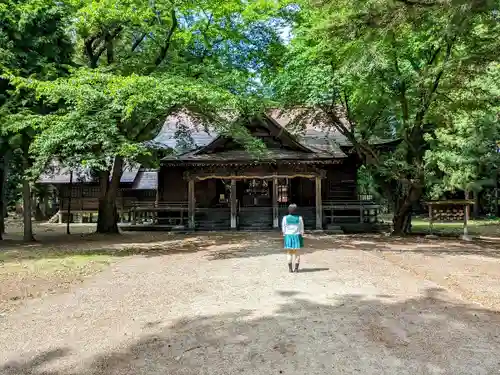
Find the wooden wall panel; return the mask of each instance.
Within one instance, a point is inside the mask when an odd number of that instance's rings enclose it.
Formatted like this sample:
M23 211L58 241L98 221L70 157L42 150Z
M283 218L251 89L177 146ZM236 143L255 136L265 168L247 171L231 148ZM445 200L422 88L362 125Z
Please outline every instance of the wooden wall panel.
M215 197L216 199L217 193L216 180L212 179L207 180L199 181L195 182L195 191L196 207L201 208L208 208L212 206L215 202Z
M323 184L323 199L328 200L335 200L342 201L357 200L357 169L354 163L346 161L346 163L337 166L333 166L327 169L327 177Z
M172 167L162 167L160 171L159 178L161 181L161 185L163 188L160 197L161 201L166 202L187 202L188 198L188 184L184 177L184 169L180 168Z

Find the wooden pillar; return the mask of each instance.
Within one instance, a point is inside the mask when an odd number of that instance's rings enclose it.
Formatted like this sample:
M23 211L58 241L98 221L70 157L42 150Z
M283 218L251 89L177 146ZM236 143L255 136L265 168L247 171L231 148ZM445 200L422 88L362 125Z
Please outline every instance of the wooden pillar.
M231 229L236 229L237 227L237 197L236 184L236 180L232 178L231 182L230 197L231 221Z
M188 182L188 223L189 229L195 230L195 182L192 178Z
M318 230L322 230L323 228L322 217L323 217L322 196L321 182L321 178L320 176L316 176L315 180L316 184L315 200L316 212L316 229Z
M136 225L137 219L137 213L135 207L132 210L132 216L131 223L132 225Z
M272 197L273 211L273 228L279 228L279 216L278 195L278 181L277 177L273 177Z
M160 198L160 193L161 195L160 188L160 169L158 169L157 174L157 184L156 188L155 203L155 207L157 207L159 206Z
M73 171L71 170L68 172L70 173L69 190L68 202L67 213L68 218L67 219L66 232L69 236L70 232L70 227L71 207L72 200L73 182Z

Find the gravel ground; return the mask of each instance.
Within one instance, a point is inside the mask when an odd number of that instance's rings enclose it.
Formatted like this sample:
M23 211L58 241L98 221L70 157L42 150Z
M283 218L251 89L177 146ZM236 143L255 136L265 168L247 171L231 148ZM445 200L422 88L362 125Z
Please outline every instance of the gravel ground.
M323 239L308 239L302 274L289 274L280 247L280 238L268 235L257 235L258 240L243 240L205 247L199 252L156 253L151 256L130 256L65 293L27 302L21 310L0 317L0 374L63 375L228 374L413 374L487 375L500 372L500 316L494 311L473 303L448 285L440 283L413 269L399 258L389 258L394 250L359 242Z

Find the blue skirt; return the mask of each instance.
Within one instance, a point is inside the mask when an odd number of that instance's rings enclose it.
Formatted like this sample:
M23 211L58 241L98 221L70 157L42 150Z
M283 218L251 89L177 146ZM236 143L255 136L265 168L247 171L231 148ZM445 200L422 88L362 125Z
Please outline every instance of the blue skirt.
M287 249L299 249L303 248L303 237L299 234L291 234L289 235L285 235L284 238L284 248Z

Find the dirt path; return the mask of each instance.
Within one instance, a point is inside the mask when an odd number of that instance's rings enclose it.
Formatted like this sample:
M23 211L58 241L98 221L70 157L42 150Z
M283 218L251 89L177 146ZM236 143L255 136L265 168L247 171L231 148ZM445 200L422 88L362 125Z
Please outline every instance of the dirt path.
M66 293L28 302L20 311L0 317L0 374L62 375L219 374L439 374L496 374L500 369L500 319L496 313L462 301L458 297L396 264L371 253L337 243L334 249L329 241L311 240L301 274L288 274L277 238L262 235L259 240L246 243L208 246L201 251L126 258Z

